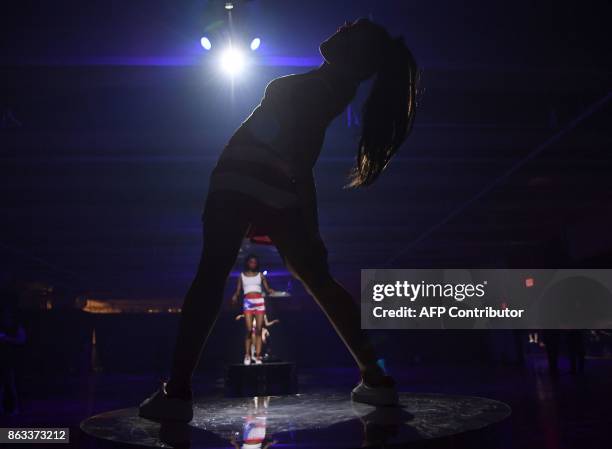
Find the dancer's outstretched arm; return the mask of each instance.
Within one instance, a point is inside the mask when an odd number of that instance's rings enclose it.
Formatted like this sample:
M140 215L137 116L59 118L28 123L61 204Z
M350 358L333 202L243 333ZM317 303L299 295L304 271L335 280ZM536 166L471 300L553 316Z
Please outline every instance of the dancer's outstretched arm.
M271 288L270 287L268 283L267 278L262 274L260 274L262 282L262 284L266 292L266 293L270 294L275 293L275 290Z

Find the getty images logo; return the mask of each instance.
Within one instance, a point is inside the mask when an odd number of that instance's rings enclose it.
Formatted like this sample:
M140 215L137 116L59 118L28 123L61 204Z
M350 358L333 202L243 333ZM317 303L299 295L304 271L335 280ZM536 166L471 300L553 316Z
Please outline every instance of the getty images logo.
M372 298L376 303L388 298L402 298L413 302L420 298L451 298L457 301L461 301L471 298L482 298L486 293L485 289L487 281L480 283L427 283L424 281L417 283L413 283L406 281L397 281L393 283L378 283L373 285L372 290Z

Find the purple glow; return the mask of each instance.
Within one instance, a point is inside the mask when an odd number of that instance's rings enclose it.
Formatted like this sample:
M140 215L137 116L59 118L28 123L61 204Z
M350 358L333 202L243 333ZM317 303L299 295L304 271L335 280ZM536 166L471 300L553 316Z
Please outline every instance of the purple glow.
M67 66L195 66L200 65L207 60L199 55L197 56L153 56L141 57L119 56L96 57L74 58L40 58L27 60L15 61L18 64L22 65ZM320 56L308 56L304 57L284 56L263 56L255 61L256 65L267 66L294 67L315 67L322 63Z
M312 57L304 56L306 57L280 56L266 56L268 57L263 57L261 61L257 61L260 65L271 66L283 66L306 67L314 67L320 65L322 61L320 56Z
M270 278L271 277L292 277L292 276L288 271L282 270L266 270L267 272L266 277ZM232 279L233 277L237 277L241 274L242 270L236 270L238 271L233 271L229 274Z

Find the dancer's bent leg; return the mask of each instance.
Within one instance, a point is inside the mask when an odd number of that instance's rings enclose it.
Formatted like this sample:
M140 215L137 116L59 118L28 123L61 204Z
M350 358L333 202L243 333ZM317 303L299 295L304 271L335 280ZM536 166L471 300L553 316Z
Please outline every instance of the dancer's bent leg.
M359 309L347 291L331 277L327 264L327 252L323 243L318 234L309 233L292 219L281 228L276 228L272 238L284 259L287 266L297 278L299 278L318 303L355 359L362 373L362 381L351 392L351 400L376 406L389 406L398 404L398 395L393 379L385 375L378 365L374 350L366 334L360 327L360 318Z
M300 279L306 288L318 303L349 350L360 369L364 378L371 384L377 384L385 375L377 364L377 359L372 346L366 334L360 327L360 316L359 309L349 293L330 275L327 260L327 252L324 244L318 234L314 235L303 228L299 219L275 228L271 236L285 262L286 266L296 278Z
M170 380L167 385L167 391L170 396L185 397L190 396L191 378L199 360L200 354L220 311L226 279L233 265L245 234L249 225L248 215L241 206L240 197L219 192L209 195L203 217L204 237L202 253L197 273L185 298L182 309Z

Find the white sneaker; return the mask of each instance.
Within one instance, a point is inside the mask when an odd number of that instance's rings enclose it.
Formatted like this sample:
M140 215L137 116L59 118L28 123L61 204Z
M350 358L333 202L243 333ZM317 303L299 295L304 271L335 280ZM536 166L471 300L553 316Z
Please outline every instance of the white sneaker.
M375 387L367 385L363 380L352 390L351 397L352 401L377 406L393 406L398 404L398 394L395 386L379 386Z
M139 416L145 418L157 421L165 421L190 422L193 418L193 401L176 398L171 398L167 396L164 383L159 389L141 403L139 407Z
M261 365L263 362L261 357L256 357L255 360L255 364L257 365Z
M245 355L243 363L247 366L251 364L251 357L247 355Z

